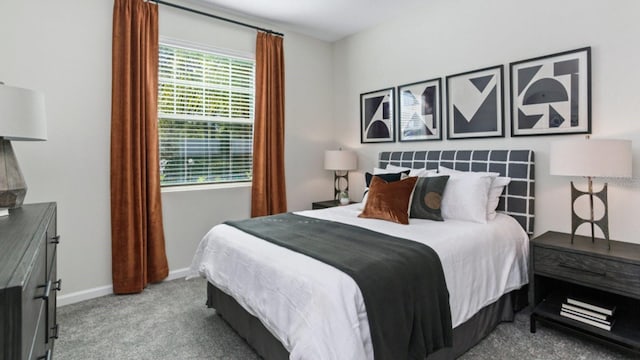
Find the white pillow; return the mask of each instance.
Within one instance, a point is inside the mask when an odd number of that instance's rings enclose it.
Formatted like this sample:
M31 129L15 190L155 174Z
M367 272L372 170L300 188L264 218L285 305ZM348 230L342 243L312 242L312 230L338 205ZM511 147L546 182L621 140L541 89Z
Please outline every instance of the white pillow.
M499 203L499 199L504 190L505 187L510 183L511 179L510 177L503 177L497 176L493 181L491 186L489 190L487 208L487 220L493 220L497 216L496 209Z
M420 169L415 169L406 167L396 166L391 164L387 164L386 166L386 170L388 171L395 172L399 172L409 170L409 172L408 176L410 177L414 176L421 177L426 177L430 174L434 174L438 172L434 170Z
M445 220L450 219L465 220L480 223L487 223L487 211L489 191L492 183L497 174L466 172L452 170L441 166L439 169L440 174L449 175L450 177L444 190L441 209L442 209L442 216Z
M497 216L496 209L499 203L499 198L504 190L505 186L509 184L512 178L507 177L502 177L496 172L467 172L455 170L440 166L438 171L443 174L469 174L472 176L488 176L492 177L492 182L488 193L486 214L488 220L493 220Z
M451 169L443 166L439 166L438 168L438 172L441 173L449 175L454 174L466 174L474 176L490 176L494 178L499 176L499 172L483 172L467 171L463 171Z

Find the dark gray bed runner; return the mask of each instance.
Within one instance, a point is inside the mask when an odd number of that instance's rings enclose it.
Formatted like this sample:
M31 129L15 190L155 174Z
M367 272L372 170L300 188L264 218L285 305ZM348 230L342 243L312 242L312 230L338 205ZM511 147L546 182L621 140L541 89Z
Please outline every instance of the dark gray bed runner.
M226 224L273 243L306 255L331 265L352 277L359 287L366 307L375 359L380 360L421 359L439 349L452 346L452 328L448 292L440 260L437 254L432 248L414 241L390 236L359 227L287 213L238 221L227 221Z

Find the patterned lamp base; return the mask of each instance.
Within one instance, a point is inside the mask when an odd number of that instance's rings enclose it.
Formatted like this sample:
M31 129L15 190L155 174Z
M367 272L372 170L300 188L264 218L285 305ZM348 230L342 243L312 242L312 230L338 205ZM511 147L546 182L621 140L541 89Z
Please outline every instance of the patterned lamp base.
M572 222L571 243L573 244L574 235L579 226L585 223L589 223L591 228L591 237L593 243L595 239L594 232L594 226L597 225L602 231L607 242L608 251L610 248L610 243L608 222L607 184L605 182L603 189L596 193L593 192L592 179L588 177L588 192L577 190L573 182L571 182ZM590 219L584 219L577 215L575 211L575 205L576 199L583 195L588 195L590 204ZM594 208L593 197L595 196L600 199L604 205L604 215L598 220L594 220Z
M339 201L340 197L340 192L344 191L348 193L349 188L348 185L348 171L343 171L335 170L334 173L334 199Z
M0 139L0 208L19 208L22 204L27 191L27 187L13 150L10 140Z

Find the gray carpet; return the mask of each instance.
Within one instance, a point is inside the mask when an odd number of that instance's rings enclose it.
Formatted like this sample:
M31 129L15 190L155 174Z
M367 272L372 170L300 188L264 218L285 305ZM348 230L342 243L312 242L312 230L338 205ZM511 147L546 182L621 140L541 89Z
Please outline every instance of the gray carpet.
M122 296L107 296L58 308L58 319L61 327L60 336L55 345L54 358L64 360L110 359L255 359L259 358L245 342L212 310L205 307L206 289L204 279L191 280L175 280L149 286L142 294ZM632 359L629 354L620 352L546 326L540 325L536 334L530 334L527 311L520 312L513 323L503 323L490 335L461 358L465 360L476 359Z

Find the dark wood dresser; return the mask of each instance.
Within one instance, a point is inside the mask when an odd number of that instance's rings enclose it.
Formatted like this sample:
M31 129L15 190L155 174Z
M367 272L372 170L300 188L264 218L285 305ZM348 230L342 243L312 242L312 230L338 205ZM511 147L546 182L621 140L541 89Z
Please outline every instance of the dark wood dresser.
M56 318L56 296L62 282L56 278L56 249L59 239L56 230L56 203L43 203L24 205L20 208L10 210L10 216L0 217L0 360L39 359L52 359L54 342L58 335L58 326Z

